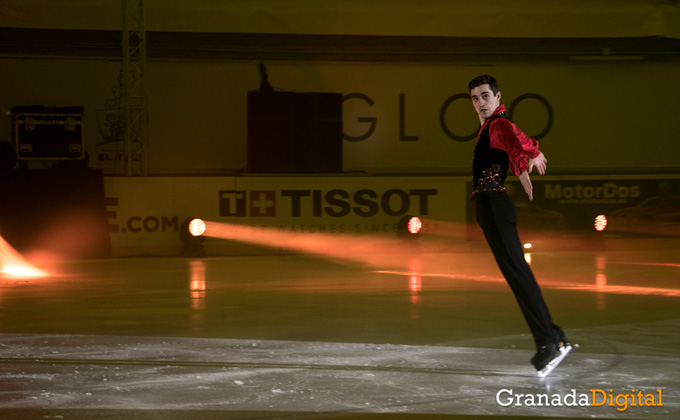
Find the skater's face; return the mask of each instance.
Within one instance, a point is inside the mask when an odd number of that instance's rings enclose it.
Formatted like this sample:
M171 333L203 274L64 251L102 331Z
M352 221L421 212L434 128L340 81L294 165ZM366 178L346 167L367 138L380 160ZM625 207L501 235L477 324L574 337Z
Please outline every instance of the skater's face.
M482 121L491 116L500 103L501 93L499 90L495 95L487 83L474 88L470 92L472 101L481 121Z

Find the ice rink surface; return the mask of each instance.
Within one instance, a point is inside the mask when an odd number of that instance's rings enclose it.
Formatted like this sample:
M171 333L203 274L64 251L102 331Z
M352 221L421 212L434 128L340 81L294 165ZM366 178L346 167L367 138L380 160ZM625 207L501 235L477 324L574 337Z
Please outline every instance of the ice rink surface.
M579 345L547 379L538 378L529 361L535 349L516 302L485 248L431 252L424 250L377 256L373 263L291 254L186 258L118 258L59 262L46 267L50 276L36 279L0 278L0 419L307 419L348 418L463 419L552 417L581 418L680 419L680 247L677 240L628 240L614 247L535 251L529 255L556 324L562 326L572 342Z

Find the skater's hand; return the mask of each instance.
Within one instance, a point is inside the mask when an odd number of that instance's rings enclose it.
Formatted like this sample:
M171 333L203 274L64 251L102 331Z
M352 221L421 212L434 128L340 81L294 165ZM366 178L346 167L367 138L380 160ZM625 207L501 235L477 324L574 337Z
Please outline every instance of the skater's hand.
M532 159L528 159L528 173L531 173L534 165L538 171L540 175L544 175L546 170L547 160L542 152L536 158Z
M523 171L519 176L520 181L522 185L530 200L533 200L533 189L531 181L529 176L529 172L527 171Z

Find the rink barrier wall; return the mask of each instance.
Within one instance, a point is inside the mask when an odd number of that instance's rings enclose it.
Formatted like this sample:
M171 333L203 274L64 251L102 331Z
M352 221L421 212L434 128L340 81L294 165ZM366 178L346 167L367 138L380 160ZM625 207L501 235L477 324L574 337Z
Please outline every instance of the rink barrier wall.
M469 244L481 240L474 220L473 203L470 199L470 177L464 176L248 176L238 177L105 177L108 222L113 256L156 255L179 255L181 248L178 229L188 217L200 217L210 221L234 224L250 229L273 229L289 232L341 235L396 237L397 222L406 214L419 216L425 221L421 240ZM591 175L533 176L535 200L529 202L515 177L508 178L507 189L518 206L520 233L529 240L566 239L595 234L591 223L599 213L619 214L619 219L606 234L610 237L646 236L680 237L680 219L667 207L661 215L652 204L663 200L676 206L680 195L680 174L638 174L634 175ZM210 238L204 243L208 254L242 254L282 251ZM638 227L630 214L649 221Z

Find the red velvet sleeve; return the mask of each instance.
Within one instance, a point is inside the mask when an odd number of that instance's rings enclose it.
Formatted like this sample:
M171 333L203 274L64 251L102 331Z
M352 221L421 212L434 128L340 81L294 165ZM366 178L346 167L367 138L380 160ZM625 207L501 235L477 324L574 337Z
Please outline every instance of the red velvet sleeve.
M510 170L517 176L528 169L528 163L527 158L535 158L540 154L538 142L528 136L507 119L498 118L492 121L489 128L490 146L504 151L508 154L510 163Z

